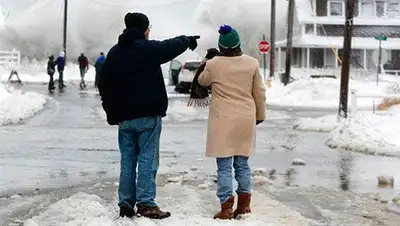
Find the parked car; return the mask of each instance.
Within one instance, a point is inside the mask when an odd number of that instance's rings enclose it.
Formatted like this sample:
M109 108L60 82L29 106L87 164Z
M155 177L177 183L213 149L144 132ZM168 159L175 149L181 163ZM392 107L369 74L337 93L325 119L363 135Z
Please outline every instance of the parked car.
M197 70L201 64L201 61L197 60L193 60L187 61L182 65L179 61L173 60L170 64L170 80L173 86L174 84L175 86L175 91L179 92L180 93L189 93L190 91L191 84Z
M169 75L169 85L177 86L176 85L178 84L178 80L179 72L180 74L182 68L182 64L178 61L177 60L173 60L170 62Z

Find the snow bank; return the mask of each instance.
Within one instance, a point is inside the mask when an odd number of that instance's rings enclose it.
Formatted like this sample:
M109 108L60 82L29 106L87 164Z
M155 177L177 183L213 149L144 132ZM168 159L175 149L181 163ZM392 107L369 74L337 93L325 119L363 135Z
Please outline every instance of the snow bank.
M339 124L337 115L329 115L325 116L316 118L301 118L295 121L293 128L296 130L303 131L327 132L329 132L335 129Z
M363 153L390 156L395 156L400 157L400 140L398 139L400 132L400 115L396 114L385 114L381 115L370 113L360 113L341 123L331 132L326 143L329 147L336 148L342 148Z
M202 226L224 226L230 225L234 226L275 225L309 225L309 222L297 212L259 192L254 192L252 206L253 214L246 216L241 221L225 221L212 219L213 214L218 210L218 202L215 197L215 190L197 190L180 185L169 184L164 187L159 189L160 196L158 200L167 209L171 211L172 217L162 220L151 220L146 218L122 219L117 219L118 211L116 203L107 203L107 201L97 196L83 193L79 193L52 205L48 209L37 216L25 222L24 226L51 226L56 225L61 226L65 225L106 226L120 225L161 226L195 225Z
M289 84L285 87L279 80L273 80L271 88L268 88L266 93L267 97L267 104L270 105L288 107L299 107L322 108L327 108L329 109L338 107L339 101L340 79L334 79L325 78L317 79L313 79L300 79ZM388 86L393 84L381 82L378 87L373 81L365 81L351 80L349 84L351 90L355 90L359 94L377 95L388 94ZM374 99L376 104L380 103L383 100L380 98L364 98L358 100L358 108L368 108L372 109ZM350 105L350 97L349 99L349 107Z
M22 93L18 91L13 91L10 93L5 89L3 85L0 84L0 125L4 125L9 124L16 123L23 119L33 116L37 112L43 109L46 102L48 98L45 96L37 93L31 92Z

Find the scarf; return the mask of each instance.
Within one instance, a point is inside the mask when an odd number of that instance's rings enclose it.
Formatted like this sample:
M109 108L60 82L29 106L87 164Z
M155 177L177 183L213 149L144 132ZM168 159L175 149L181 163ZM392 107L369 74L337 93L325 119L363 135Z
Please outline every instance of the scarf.
M206 65L205 61L197 70L191 85L191 89L190 96L187 106L200 107L207 107L211 103L211 99L209 96L209 87L204 87L199 84L198 79L200 75L204 70Z

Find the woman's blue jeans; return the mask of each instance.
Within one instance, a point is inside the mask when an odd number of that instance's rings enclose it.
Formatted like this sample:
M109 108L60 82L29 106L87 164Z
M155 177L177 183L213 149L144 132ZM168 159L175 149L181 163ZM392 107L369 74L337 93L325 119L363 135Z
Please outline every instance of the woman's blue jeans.
M217 189L217 195L219 199L221 204L225 203L233 194L233 186L232 165L235 171L235 178L238 184L238 189L237 187L236 193L246 193L251 194L251 173L250 168L248 162L249 157L241 156L235 156L233 157L221 158L217 158L217 166L218 170L217 171L218 175L217 184L218 188Z

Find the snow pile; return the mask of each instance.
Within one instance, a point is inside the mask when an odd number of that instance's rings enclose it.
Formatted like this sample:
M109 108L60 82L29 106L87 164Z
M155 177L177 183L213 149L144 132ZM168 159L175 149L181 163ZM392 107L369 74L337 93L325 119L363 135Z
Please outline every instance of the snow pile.
M327 141L327 145L332 148L342 148L364 153L388 156L400 156L400 142L398 138L400 133L400 115L396 114L385 114L381 115L370 113L360 113L355 116L353 116L347 120L340 123L338 127L331 132Z
M31 92L22 93L18 91L14 91L10 94L0 83L0 125L4 125L9 124L16 123L26 118L33 116L37 112L43 109L46 103L48 98L45 96L37 93Z
M30 220L26 221L24 225L26 226L67 225L85 225L100 226L113 225L113 218L110 212L102 203L103 200L99 197L94 195L90 195L83 193L79 193L74 195L67 199L62 200L56 203L49 207L47 211L40 215Z
M214 190L196 189L191 188L177 184L170 184L158 189L158 193L161 194L158 199L162 207L171 211L172 217L162 220L151 220L143 217L131 219L125 218L117 218L118 214L118 208L116 202L110 203L100 197L83 193L79 193L52 205L45 211L29 220L25 221L25 226L51 226L56 225L61 226L65 225L106 226L122 225L158 226L198 225L199 226L226 226L230 225L234 226L273 225L286 225L301 226L309 225L309 222L297 212L274 200L269 197L264 193L256 192L253 193L252 214L244 217L244 219L236 221L216 220L212 218L219 207Z
M289 84L285 87L279 80L273 80L271 88L268 88L266 93L267 97L267 104L270 105L288 107L298 107L321 108L327 108L329 109L338 107L339 101L340 79L332 79L326 78L314 79L308 78L310 79L300 79ZM365 81L351 80L349 85L351 90L355 90L357 94L380 95L388 93L388 87L389 83L381 83L378 87L374 82ZM358 108L368 108L372 109L374 101L376 105L381 102L382 98L363 98L358 100ZM349 107L350 105L350 97L349 99Z
M335 129L339 124L337 115L326 115L326 116L315 118L301 118L295 121L293 128L296 130L303 131L327 132L329 132Z

